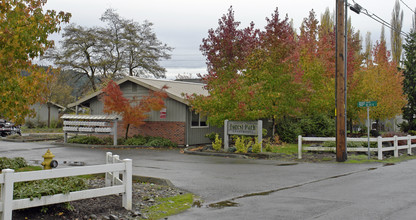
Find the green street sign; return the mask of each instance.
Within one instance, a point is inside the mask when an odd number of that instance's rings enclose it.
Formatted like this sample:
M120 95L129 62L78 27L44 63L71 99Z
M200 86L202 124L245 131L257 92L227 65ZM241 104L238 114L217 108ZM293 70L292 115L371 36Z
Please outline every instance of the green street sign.
M361 101L363 102L358 102L358 107L373 107L377 106L377 101Z

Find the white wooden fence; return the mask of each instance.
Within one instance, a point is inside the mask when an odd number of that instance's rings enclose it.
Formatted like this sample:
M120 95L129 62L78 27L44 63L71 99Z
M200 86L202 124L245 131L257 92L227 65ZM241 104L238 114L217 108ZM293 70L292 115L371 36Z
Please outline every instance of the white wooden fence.
M399 157L398 151L402 149L407 149L407 154L412 156L412 148L416 147L416 144L412 144L411 141L416 139L416 136L412 136L408 135L409 136L399 137L397 136L384 138L380 137L374 138L370 138L370 142L377 142L377 148L370 148L370 151L374 151L377 152L378 160L383 160L383 152L388 151L394 151L394 157ZM302 142L305 141L315 142L336 141L334 137L306 137L298 136L298 158L301 159L302 157L302 150L315 151L336 151L335 147L302 147ZM347 152L368 152L368 147L354 148L347 148ZM347 142L367 142L369 138L347 138ZM393 142L393 146L383 147L383 142ZM399 145L399 140L406 140L406 145Z
M28 208L72 201L115 194L122 194L122 204L125 209L132 210L132 160L128 159L120 160L118 156L107 153L106 158L107 163L102 165L55 169L38 171L22 172L15 173L13 169L3 169L0 175L1 196L0 199L0 219L5 220L12 220L12 210ZM59 178L63 177L84 175L91 174L98 174L101 173L106 173L106 187L72 192L65 194L58 194L47 196L43 196L39 199L35 197L31 202L30 198L13 200L13 191L14 183L44 179ZM118 178L120 173L122 174L122 179Z

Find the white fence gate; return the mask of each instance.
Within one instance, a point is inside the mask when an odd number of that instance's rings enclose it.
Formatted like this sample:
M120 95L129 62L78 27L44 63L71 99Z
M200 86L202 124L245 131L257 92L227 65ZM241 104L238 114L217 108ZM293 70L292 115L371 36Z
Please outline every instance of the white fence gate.
M383 160L383 152L390 151L394 151L394 157L399 157L398 151L402 149L407 149L407 154L412 156L412 148L416 148L416 144L411 144L412 140L416 140L416 136L412 136L408 135L409 136L400 137L396 136L383 138L379 136L380 137L374 138L370 138L370 142L377 142L377 148L370 148L370 152L371 151L377 152L378 160ZM315 151L335 151L335 147L303 147L302 144L303 141L320 142L331 141L335 141L335 137L306 137L298 136L298 158L301 159L302 157L302 150ZM367 142L369 138L347 138L347 142ZM360 148L347 148L347 151L364 152L368 151L368 147L364 147ZM383 142L393 142L393 146L383 147ZM399 141L405 140L407 144L403 145L399 145Z
M55 169L38 171L22 172L15 173L13 169L3 169L0 175L1 196L0 199L0 219L5 220L12 220L12 210L22 209L39 206L43 206L52 204L61 203L78 200L116 194L122 194L122 204L125 209L132 210L132 160L128 159L120 160L118 156L107 152L106 159L106 164L102 165L68 168ZM106 173L105 187L72 192L65 194L58 194L47 196L43 196L40 198L34 198L31 202L30 198L13 200L13 195L14 183L44 179L59 178L63 177L84 175L91 174L98 174L101 173ZM122 174L122 178L120 180L120 173Z

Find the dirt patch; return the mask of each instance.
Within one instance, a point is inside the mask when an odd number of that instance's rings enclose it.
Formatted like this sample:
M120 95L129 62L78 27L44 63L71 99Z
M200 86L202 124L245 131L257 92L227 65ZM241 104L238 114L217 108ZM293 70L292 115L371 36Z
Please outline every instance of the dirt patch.
M131 212L122 207L122 197L118 195L105 196L101 197L74 201L67 204L59 204L13 211L13 219L45 220L64 219L78 220L87 219L147 219L147 214L143 212L144 208L156 205L155 198L164 198L186 193L185 191L173 187L144 183L135 182L133 185L133 208ZM104 179L101 178L89 180L90 189L104 186Z

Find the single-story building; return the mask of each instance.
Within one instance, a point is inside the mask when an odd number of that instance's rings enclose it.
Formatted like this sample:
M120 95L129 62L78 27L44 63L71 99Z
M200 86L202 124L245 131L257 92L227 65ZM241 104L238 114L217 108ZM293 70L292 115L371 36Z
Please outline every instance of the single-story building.
M47 126L48 125L52 123L55 123L59 121L60 113L66 108L62 106L53 102L47 102L45 103L37 103L31 106L30 108L34 110L36 114L36 116L32 118L28 117L25 120L35 124L36 126L43 125Z
M203 88L206 84L200 83L152 79L128 76L116 82L119 85L124 97L131 99L136 96L139 99L144 96L148 95L150 90L159 91L162 87L167 86L166 90L168 97L165 101L165 109L158 111L153 111L149 113L150 117L147 119L145 124L139 127L129 127L129 136L137 134L148 136L157 136L167 138L180 145L193 145L210 143L210 140L204 135L212 132L221 133L224 129L211 126L207 123L207 117L197 114L191 110L188 100L185 97L186 94L191 94L208 95L208 92ZM69 104L68 107L89 107L91 115L103 115L103 102L99 99L103 91L98 91L80 99L77 102ZM120 137L124 136L125 130L122 126L122 123L119 123L118 134Z

